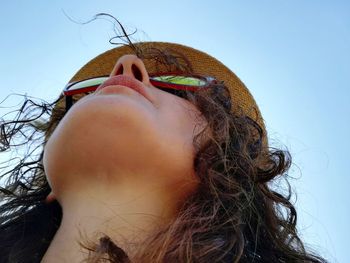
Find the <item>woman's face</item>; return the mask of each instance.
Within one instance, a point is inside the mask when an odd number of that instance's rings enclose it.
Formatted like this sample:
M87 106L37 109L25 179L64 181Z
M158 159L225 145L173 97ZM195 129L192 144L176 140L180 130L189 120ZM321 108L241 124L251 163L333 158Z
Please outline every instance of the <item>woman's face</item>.
M170 187L176 184L196 180L193 168L194 151L193 138L205 127L206 123L195 106L186 100L156 88L150 84L148 74L142 61L134 55L125 55L118 60L111 74L111 78L94 93L86 96L75 103L59 124L49 139L44 151L44 164L46 175L52 189L57 197L67 191L86 186L103 183L111 185L131 181L159 184Z

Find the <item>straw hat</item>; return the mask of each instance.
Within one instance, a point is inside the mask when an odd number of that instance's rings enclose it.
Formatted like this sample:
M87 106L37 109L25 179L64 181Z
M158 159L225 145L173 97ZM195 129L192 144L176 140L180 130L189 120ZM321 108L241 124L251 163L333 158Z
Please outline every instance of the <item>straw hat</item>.
M154 49L177 55L182 54L190 63L194 74L206 75L214 77L218 80L223 82L230 90L232 101L232 111L237 113L239 108L243 110L243 114L248 116L254 120L260 125L264 132L263 145L267 146L267 139L265 125L259 109L252 95L242 81L228 68L215 58L205 53L190 47L178 44L165 42L140 42L135 44L136 47L141 50L147 50ZM121 46L107 51L97 56L82 67L72 78L70 82L87 79L93 77L109 75L113 68L116 62L122 55L135 53L134 49L129 46ZM143 59L143 61L149 74L160 72L159 66L152 60Z

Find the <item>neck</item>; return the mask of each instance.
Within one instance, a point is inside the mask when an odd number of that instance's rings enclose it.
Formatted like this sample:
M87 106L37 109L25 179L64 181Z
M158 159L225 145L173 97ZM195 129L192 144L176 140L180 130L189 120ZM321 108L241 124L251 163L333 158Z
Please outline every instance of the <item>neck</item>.
M63 216L61 224L42 261L51 263L62 262L80 262L87 258L88 250L83 249L78 242L91 241L98 244L101 237L105 234L109 236L111 240L126 252L131 257L136 246L142 243L149 233L171 218L174 212L173 198L163 191L151 189L139 188L134 185L132 187L119 189L113 189L113 191L101 190L94 188L88 192L81 192L70 195L67 194L64 199L58 201L62 204Z

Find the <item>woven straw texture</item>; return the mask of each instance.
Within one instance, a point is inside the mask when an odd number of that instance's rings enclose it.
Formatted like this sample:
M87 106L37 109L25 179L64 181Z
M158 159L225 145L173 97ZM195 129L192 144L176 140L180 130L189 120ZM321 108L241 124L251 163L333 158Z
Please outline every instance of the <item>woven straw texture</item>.
M173 43L161 42L142 42L135 44L142 49L156 48L158 50L164 50L169 53L179 54L183 55L190 61L194 74L206 75L214 77L218 80L223 82L229 89L231 94L233 109L232 109L235 114L239 113L239 108L241 108L243 114L248 116L257 122L262 128L265 134L266 135L266 131L263 118L262 117L259 109L252 95L240 79L229 69L219 61L213 57L201 51L182 45ZM90 61L79 70L73 77L70 82L82 80L93 77L108 75L110 74L117 60L122 56L126 54L133 54L134 52L132 48L128 46L122 46L107 51L99 55ZM161 69L155 66L154 61L150 60L143 60L149 74L155 73ZM263 145L267 147L267 136L263 138Z

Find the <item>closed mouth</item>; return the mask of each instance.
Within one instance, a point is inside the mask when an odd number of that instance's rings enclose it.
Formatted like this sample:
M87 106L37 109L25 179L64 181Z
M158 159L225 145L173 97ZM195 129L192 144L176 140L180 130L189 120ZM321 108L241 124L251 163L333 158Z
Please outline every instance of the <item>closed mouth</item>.
M95 92L97 93L104 88L108 86L112 86L119 85L127 87L132 89L139 93L153 104L153 100L151 94L147 91L147 87L145 87L143 83L139 81L134 78L124 75L118 75L109 78L97 88Z

